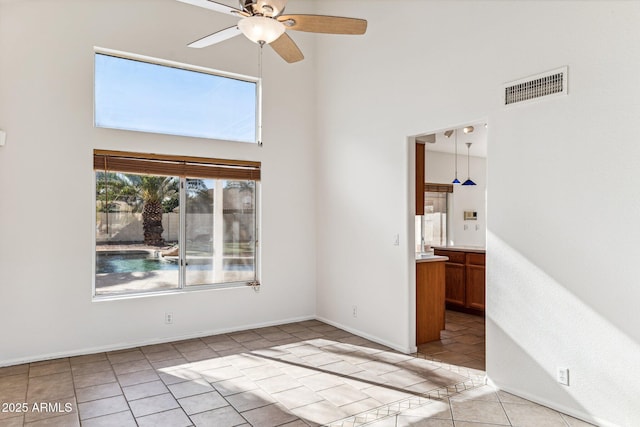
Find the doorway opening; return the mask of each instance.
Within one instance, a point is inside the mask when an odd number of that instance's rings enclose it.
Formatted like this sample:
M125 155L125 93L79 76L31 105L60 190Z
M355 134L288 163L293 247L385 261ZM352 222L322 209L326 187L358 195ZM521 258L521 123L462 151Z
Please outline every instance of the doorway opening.
M470 122L448 128L422 134L409 138L410 143L415 145L415 175L415 218L411 221L415 237L416 287L415 301L416 345L418 353L428 358L481 370L485 369L485 321L484 317L486 272L485 262L486 248L486 182L488 127L485 120ZM425 286L443 286L443 301L436 304L439 312L425 315L421 310L434 304L426 305L419 300L424 294ZM440 263L443 279L437 279L438 275L429 275L432 281L440 280L444 283L417 283L427 277L424 273L418 273L419 265L424 262ZM424 319L435 319L442 325L442 330L426 342L418 332ZM439 292L427 292L431 297Z

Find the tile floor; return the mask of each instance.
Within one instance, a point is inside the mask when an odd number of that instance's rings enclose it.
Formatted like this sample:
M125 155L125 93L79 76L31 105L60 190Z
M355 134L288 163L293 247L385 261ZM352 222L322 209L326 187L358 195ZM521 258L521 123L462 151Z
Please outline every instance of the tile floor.
M447 312L447 330L442 333L443 340L421 346L418 355L405 355L315 320L169 343L0 368L0 426L167 426L171 427L190 426L283 426L298 427L323 425L349 427L364 425L377 427L416 426L478 427L485 426L585 426L589 424L484 385L484 326L482 318Z
M483 317L471 315L449 310L446 313L445 330L441 332L441 340L432 342L419 346L418 352L427 358L434 359L450 364L457 365L485 371L485 322Z

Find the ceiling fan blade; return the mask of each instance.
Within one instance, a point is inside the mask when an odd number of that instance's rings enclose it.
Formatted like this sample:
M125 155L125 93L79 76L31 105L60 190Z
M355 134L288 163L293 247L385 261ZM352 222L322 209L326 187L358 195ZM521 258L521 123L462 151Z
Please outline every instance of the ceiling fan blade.
M210 0L178 0L178 1L200 7L215 11L221 13L229 14L235 16L249 16L249 14L244 11Z
M332 34L343 34L360 35L366 33L367 21L363 19L340 17L321 15L282 15L276 18L281 22L289 29L308 32Z
M294 41L284 32L278 39L270 43L270 45L286 62L291 63L297 62L303 60L304 56Z
M197 48L201 48L209 46L231 38L236 36L242 34L237 26L233 26L219 31L204 37L189 44L188 47Z

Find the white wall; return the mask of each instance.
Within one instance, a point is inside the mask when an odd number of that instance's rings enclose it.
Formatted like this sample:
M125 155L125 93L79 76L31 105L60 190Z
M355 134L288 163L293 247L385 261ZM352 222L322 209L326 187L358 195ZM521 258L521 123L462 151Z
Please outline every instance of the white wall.
M469 175L467 173L467 154L458 156L458 178L462 183L469 177L477 184L473 186L454 185L454 192L449 195L449 226L448 245L469 246L476 246L485 247L486 243L486 159L473 156L469 157ZM455 155L436 151L431 151L427 149L425 155L425 181L435 183L449 183L453 180L455 167ZM477 220L464 220L464 211L477 211Z
M487 373L497 386L603 425L640 425L637 397L640 393L640 331L637 314L640 291L633 266L640 255L640 229L636 226L640 203L635 195L640 184L637 163L640 153L635 122L640 112L640 59L638 55L640 3L623 1L517 1L441 1L368 1L366 9L356 0L327 0L319 7L326 13L367 17L370 29L363 39L319 38L318 275L318 316L408 349L414 344L412 243L394 247L390 236L399 231L402 242L412 237L412 149L406 137L486 117L489 124L488 172L487 315ZM565 65L569 66L569 96L505 109L499 105L503 83ZM571 387L557 385L554 377L558 365L571 369ZM358 318L351 317L350 305L358 304Z
M38 1L0 2L0 127L7 131L7 145L0 148L0 322L3 326L0 365L156 341L310 317L315 315L315 211L313 147L315 130L314 45L309 35L294 35L308 59L293 66L285 63L270 50L264 51L264 146L93 128L93 45L254 76L258 74L258 48L242 37L202 50L186 48L186 44L214 31L234 24L236 19L171 0L106 1L54 0ZM262 161L262 287L259 294L248 288L198 292L103 302L91 302L94 201L92 154L94 148ZM164 311L172 311L176 323L164 325Z

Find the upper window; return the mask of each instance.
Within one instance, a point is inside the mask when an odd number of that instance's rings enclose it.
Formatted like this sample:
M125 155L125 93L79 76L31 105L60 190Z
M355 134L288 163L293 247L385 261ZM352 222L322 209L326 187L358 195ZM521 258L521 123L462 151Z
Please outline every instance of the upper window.
M142 57L127 58L104 51L108 53L95 52L95 125L99 127L245 142L259 142L259 117L258 80L243 76L227 74L211 70Z
M100 297L186 289L200 289L204 286L215 287L257 282L257 258L257 186L260 176L260 163L252 162L130 153L95 150L94 155L94 167L96 179L96 232L95 295Z

